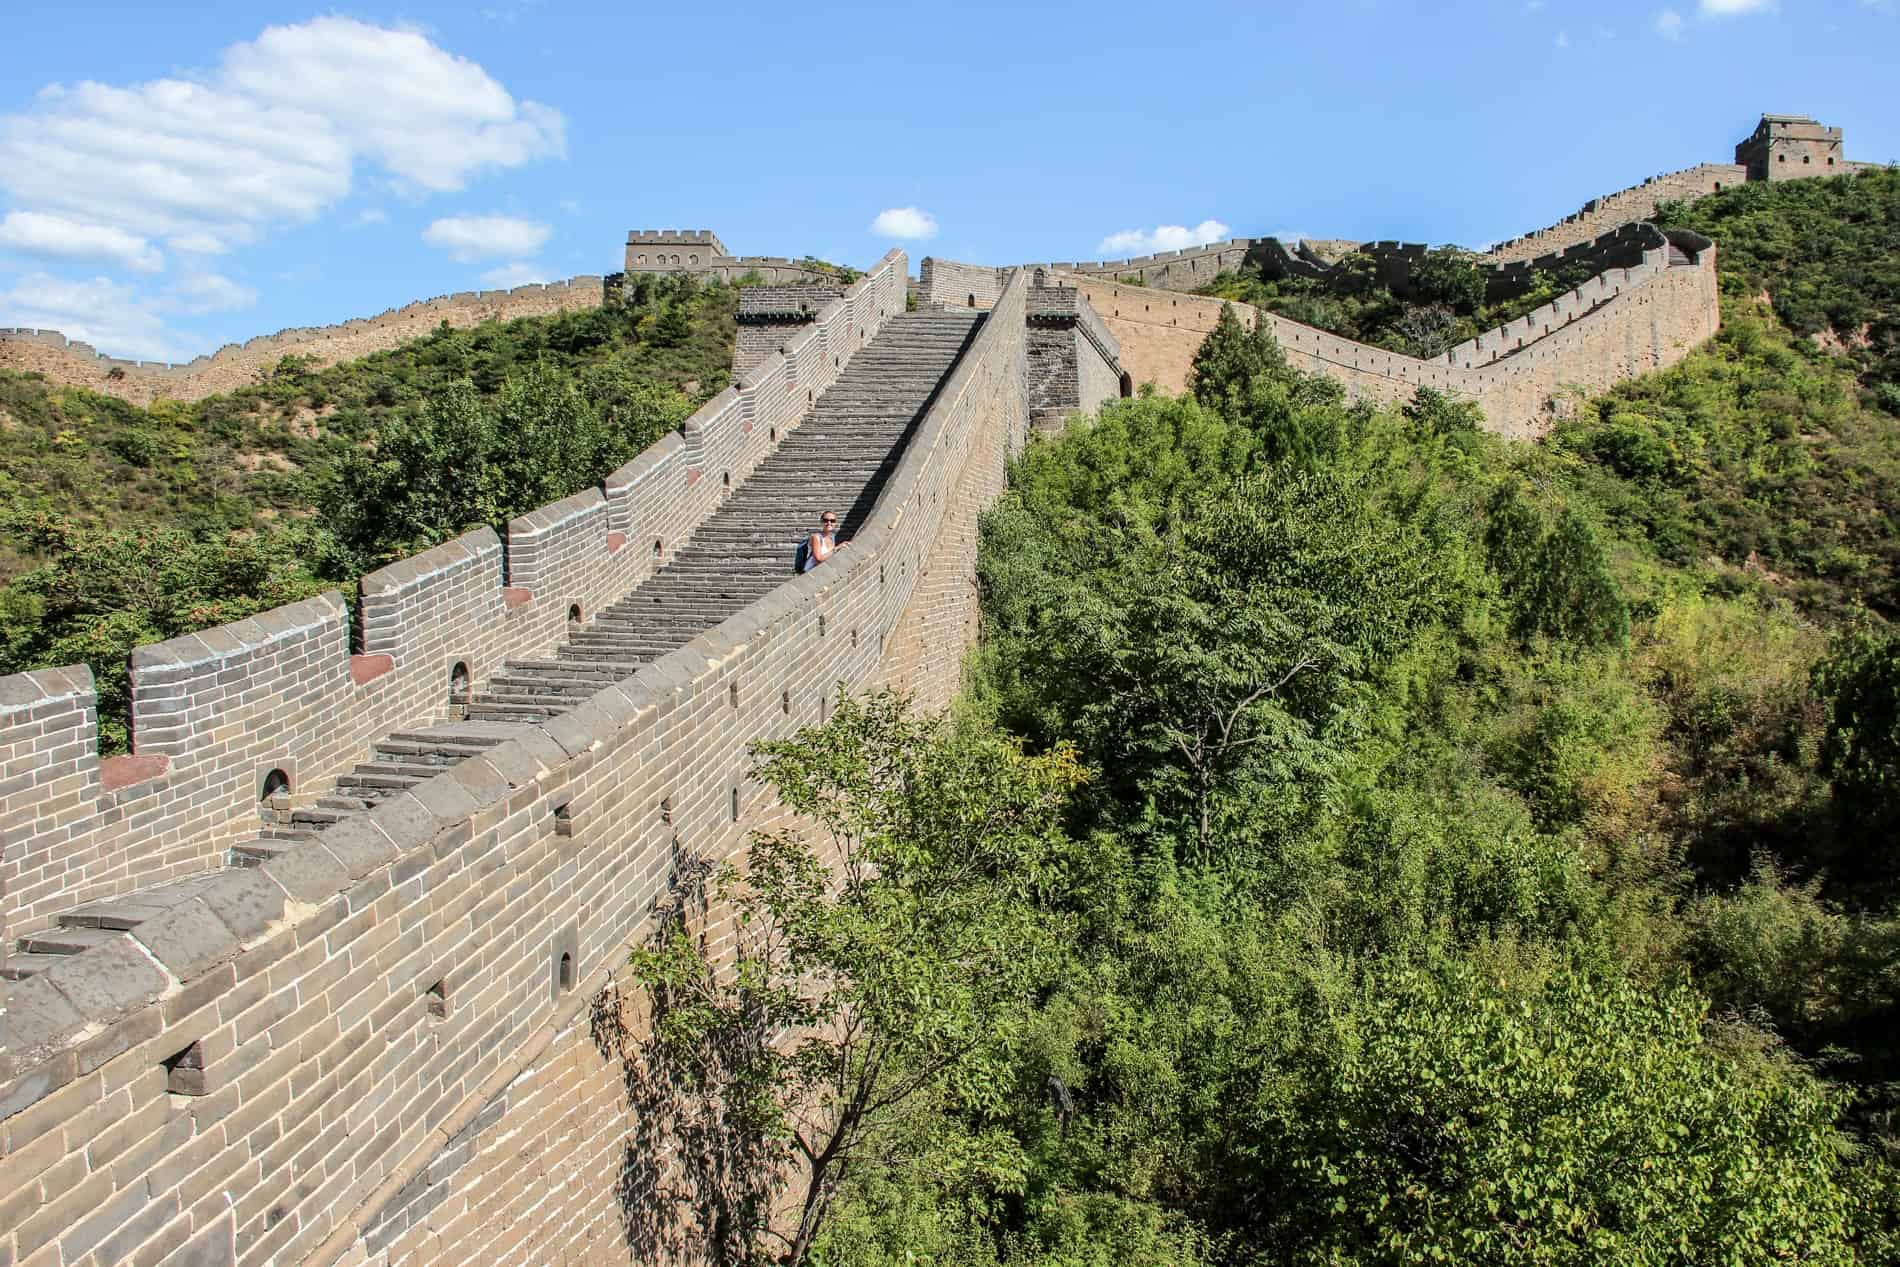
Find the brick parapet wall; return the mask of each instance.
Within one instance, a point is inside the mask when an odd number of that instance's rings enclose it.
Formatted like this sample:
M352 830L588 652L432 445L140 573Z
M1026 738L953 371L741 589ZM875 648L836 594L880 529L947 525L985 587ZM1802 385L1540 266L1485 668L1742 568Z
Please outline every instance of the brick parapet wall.
M1540 436L1553 423L1552 399L1570 387L1599 392L1633 375L1672 365L1716 332L1719 324L1714 245L1691 234L1677 235L1690 249L1674 264L1666 246L1650 250L1653 263L1595 278L1524 318L1429 362L1365 345L1236 303L1233 308L1248 324L1265 319L1294 367L1339 380L1354 398L1390 403L1408 400L1421 385L1479 403L1492 430L1519 437ZM1169 392L1183 392L1194 354L1218 317L1223 301L1122 285L1077 275L1060 277L1081 290L1119 341L1124 365L1138 382L1153 382Z
M189 401L247 386L287 355L308 356L320 367L359 358L426 335L444 323L459 329L487 322L599 307L604 293L601 276L580 276L561 282L481 292L462 292L416 302L369 318L355 319L331 326L292 328L231 345L183 364L132 361L100 356L90 345L68 340L57 331L0 329L0 369L42 373L51 382L84 387L144 405L162 397Z
M921 303L940 304L948 307L987 310L995 306L1012 270L990 266L966 264L925 256L920 265L918 296Z
M1528 260L1597 238L1610 229L1633 221L1650 220L1662 202L1697 198L1747 182L1746 168L1736 164L1701 164L1694 167L1653 176L1636 186L1587 201L1578 211L1551 226L1493 246L1489 257L1502 262Z
M1117 280L1132 279L1144 286L1191 292L1212 281L1219 273L1235 271L1257 250L1270 243L1289 259L1296 259L1275 241L1270 239L1237 238L1201 246L1118 260L1061 262L1048 265L1053 270L1070 274L1101 276Z
M747 830L778 813L747 777L749 744L818 720L833 687L901 682L930 703L949 699L975 626L974 527L1024 434L1022 284L1013 284L945 384L851 549L575 709L330 829L252 871L222 872L196 901L13 987L0 1104L1 1251L20 1263L154 1261L186 1248L237 1263L646 1262L622 1234L623 1165L664 1167L665 1158L623 1157L635 1129L618 1065L590 1041L590 1005L643 936L683 859L736 855ZM204 1095L167 1096L167 1060L196 1043ZM47 680L52 694L76 699L78 683Z
M384 734L448 716L452 670L462 664L476 687L507 660L545 652L564 638L572 606L588 618L650 576L783 438L888 316L902 310L906 257L893 251L778 353L697 411L683 426L593 488L509 523L507 546L487 527L368 575L361 583L362 656L350 655L346 605L334 594L133 652L132 757L100 761L90 676L81 669L52 671L62 686L50 696L42 674L0 679L0 823L8 826L0 867L10 936L44 929L63 909L216 867L231 844L258 829L260 781L273 769L283 769L299 799L325 791Z

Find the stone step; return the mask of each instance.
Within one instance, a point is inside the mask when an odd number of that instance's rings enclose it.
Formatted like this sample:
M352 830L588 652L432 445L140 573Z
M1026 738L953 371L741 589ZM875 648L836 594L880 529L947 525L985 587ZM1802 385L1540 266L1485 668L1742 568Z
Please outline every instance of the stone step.
M232 845L230 852L231 866L242 868L255 868L298 845L298 841L266 837L259 837Z
M372 752L375 759L429 765L445 768L471 756L480 754L489 745L465 742L457 743L388 739L373 745Z
M57 927L21 937L17 943L20 951L29 954L56 956L70 956L110 942L121 935L120 931L96 927Z
M600 686L611 684L637 671L645 661L635 660L584 665L556 660L537 660L531 661L511 660L506 663L506 669L511 673L543 672L593 682Z
M59 955L10 952L7 958L4 970L0 970L0 978L10 981L23 981L65 961L66 956Z

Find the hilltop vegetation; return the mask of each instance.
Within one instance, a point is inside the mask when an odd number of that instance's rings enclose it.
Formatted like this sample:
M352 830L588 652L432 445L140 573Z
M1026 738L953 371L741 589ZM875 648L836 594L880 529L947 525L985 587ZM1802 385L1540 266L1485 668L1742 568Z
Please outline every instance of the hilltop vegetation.
M1740 296L1767 293L1781 322L1796 333L1824 343L1848 359L1885 409L1900 415L1900 170L1878 169L1847 177L1739 185L1707 198L1659 207L1657 222L1665 227L1692 229L1717 239L1725 294Z
M1511 299L1487 304L1480 256L1453 246L1429 250L1413 270L1410 293L1400 296L1378 282L1375 262L1361 250L1346 254L1324 279L1265 276L1259 264L1249 263L1236 272L1223 272L1197 292L1240 302L1371 345L1421 359L1431 359L1472 338L1538 308L1589 278L1588 266L1577 265L1553 272L1534 271L1525 292Z
M779 835L757 842L741 899L770 954L746 960L724 994L682 938L640 966L665 1001L658 1051L742 1056L744 1027L858 1018L849 1036L734 1060L718 1093L750 1162L812 1196L789 1262L889 1265L1760 1263L1888 1264L1900 1257L1900 636L1894 632L1894 418L1879 407L1877 364L1824 349L1785 324L1775 281L1725 271L1725 334L1679 366L1589 402L1544 445L1516 445L1482 433L1470 408L1425 391L1403 410L1348 406L1333 383L1293 372L1270 339L1226 318L1201 348L1190 398L1122 401L1023 454L982 532L983 636L957 713L924 725L881 698L763 752L762 774L865 862L840 890L813 881L819 853ZM758 1189L701 1212L733 1261L770 1240ZM810 1137L813 1097L834 1084L881 1109Z
M85 661L99 683L102 738L109 753L126 743L126 657L132 647L236 619L337 586L350 594L361 573L482 524L493 524L579 491L641 451L726 384L735 329L736 288L678 279L640 279L601 308L437 332L383 353L321 370L288 356L252 387L188 404L161 400L146 410L87 390L54 387L35 376L0 372L0 663L0 673Z

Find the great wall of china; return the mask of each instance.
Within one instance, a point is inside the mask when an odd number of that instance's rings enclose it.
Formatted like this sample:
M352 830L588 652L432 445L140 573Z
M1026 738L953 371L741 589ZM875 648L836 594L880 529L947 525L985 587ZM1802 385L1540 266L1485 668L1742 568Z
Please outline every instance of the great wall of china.
M907 259L895 250L848 288L792 271L797 290L747 300L733 386L596 488L365 576L354 616L336 593L135 652L131 755L100 760L93 684L83 665L0 678L0 975L7 979L0 1070L0 1265L646 1263L692 1257L669 1166L632 1115L625 1067L601 1032L643 1022L617 976L694 859L726 860L780 811L747 776L747 745L823 719L833 692L891 684L945 704L976 634L975 527L1027 435L1151 380L1174 388L1220 301L1116 280L1122 269L1177 269L1182 258L1001 269L925 260L917 312L906 312ZM1422 363L1264 315L1293 360L1383 401L1432 385L1480 401L1495 428L1534 435L1560 390L1595 389L1682 356L1715 331L1714 244L1642 225L1568 242L1607 270L1523 320ZM811 574L787 576L792 543L820 504L845 509L854 547Z

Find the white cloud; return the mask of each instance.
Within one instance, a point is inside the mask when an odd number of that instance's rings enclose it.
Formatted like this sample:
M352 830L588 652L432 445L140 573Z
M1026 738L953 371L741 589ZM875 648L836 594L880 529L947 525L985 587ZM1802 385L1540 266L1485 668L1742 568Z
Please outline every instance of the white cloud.
M388 219L387 212L377 208L372 208L361 211L354 222L356 227L364 227L379 224L386 223Z
M1779 8L1778 0L1699 0L1699 12L1706 16L1731 16L1763 12L1777 12Z
M423 239L428 245L450 251L454 259L465 262L509 256L522 257L534 255L546 242L552 232L547 224L514 217L491 215L487 216L455 216L436 220L423 231Z
M871 225L871 231L878 236L900 240L927 240L936 236L939 224L931 214L913 206L885 209L878 214Z
M1657 34L1670 41L1680 41L1683 35L1685 21L1681 14L1672 8L1665 8L1654 19L1654 28Z
M196 273L184 277L173 287L171 296L162 305L168 309L193 314L201 314L237 310L250 307L257 302L258 295L255 290L216 273Z
M165 328L162 318L143 302L135 288L101 277L78 281L37 273L20 278L11 288L0 292L0 325L55 329L72 339L87 343L104 353L138 359L159 360L180 359L182 352Z
M31 211L14 211L0 219L0 247L41 255L107 259L139 272L157 272L164 267L163 256L147 239L119 228L67 219L63 217Z
M532 262L517 261L490 270L482 274L481 280L489 287L506 289L528 284L543 283L549 280L544 269Z
M530 101L517 101L480 66L441 49L420 33L324 16L299 25L267 27L255 40L228 48L217 71L202 77L163 79L122 87L92 82L47 86L23 113L0 117L0 188L22 209L115 228L138 237L169 236L175 247L203 253L253 241L273 224L307 221L348 194L358 161L375 166L399 189L429 192L460 190L479 172L564 153L564 122L557 111Z
M1191 228L1179 225L1161 225L1151 230L1131 229L1108 235L1098 244L1097 251L1106 256L1134 256L1198 246L1226 239L1232 234L1228 225L1210 218Z
M203 232L188 232L172 236L168 241L174 249L184 253L195 254L221 254L229 248L215 235Z
M1554 41L1555 48L1566 49L1570 46L1570 40L1568 32L1560 30L1556 35Z

